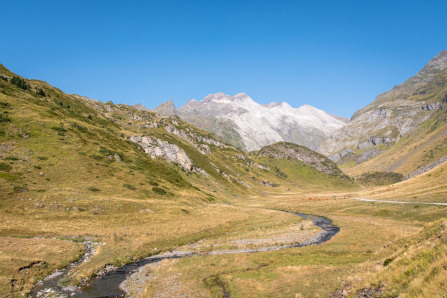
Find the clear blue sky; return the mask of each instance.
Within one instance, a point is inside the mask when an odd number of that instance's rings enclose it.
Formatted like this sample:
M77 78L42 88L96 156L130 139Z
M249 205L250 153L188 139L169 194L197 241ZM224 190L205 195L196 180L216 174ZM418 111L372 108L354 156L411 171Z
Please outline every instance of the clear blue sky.
M338 115L350 117L353 112L374 100L377 94L388 90L413 75L441 50L447 49L447 1L356 0L348 1L327 0L287 1L106 1L42 1L3 1L1 8L0 45L0 63L24 77L44 80L68 93L75 93L104 101L111 100L116 103L134 104L139 102L151 108L172 98L178 108L191 98L201 99L210 93L222 92L233 95L244 91L257 102L286 101L296 108L306 103Z

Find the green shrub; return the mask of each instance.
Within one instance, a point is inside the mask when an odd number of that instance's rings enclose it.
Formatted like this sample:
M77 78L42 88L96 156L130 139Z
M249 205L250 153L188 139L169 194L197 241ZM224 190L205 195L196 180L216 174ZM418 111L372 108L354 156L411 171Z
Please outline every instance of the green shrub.
M123 184L123 188L124 187L131 190L135 190L137 189L133 186L129 184Z
M93 192L97 192L101 190L100 189L95 187L88 187L88 190Z
M156 193L160 195L165 195L166 193L167 192L163 189L159 187L153 187L152 190Z
M13 168L10 165L2 162L0 162L0 170L3 171L8 172Z
M15 186L13 189L13 191L17 193L20 192L27 192L28 190L29 189L25 186Z
M55 127L51 127L51 129L61 132L66 132L67 130L65 128L61 127L53 126Z
M38 156L36 157L40 160L48 160L48 157L42 156Z
M99 155L93 154L89 156L91 158L97 160L101 160L105 157Z
M85 133L88 132L88 129L76 123L72 123L70 126L73 128L74 128L78 129L81 133Z
M9 156L3 159L7 160L11 160L16 161L20 159L18 158L13 156Z
M17 76L15 76L10 80L10 84L11 83L22 89L27 90L31 89L30 88L29 84L27 84L25 80Z
M153 181L149 181L149 184L153 186L159 186L159 184L157 182Z
M41 96L45 97L46 95L44 91L40 88L38 88L36 93L40 96Z
M386 259L385 259L383 264L384 266L388 266L394 259L395 258L388 258Z
M12 122L11 121L11 119L7 117L9 116L2 114L0 114L0 123Z

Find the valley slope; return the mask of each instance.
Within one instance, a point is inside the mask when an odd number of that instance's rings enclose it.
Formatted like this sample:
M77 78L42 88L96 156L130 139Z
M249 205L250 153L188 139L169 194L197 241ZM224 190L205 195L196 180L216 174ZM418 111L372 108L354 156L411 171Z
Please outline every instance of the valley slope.
M351 122L344 127L332 133L329 139L320 146L319 151L338 163L343 164L346 172L353 175L358 175L370 171L392 171L401 173L409 177L422 173L447 160L446 134L447 114L447 51L442 51L435 57L416 75L389 91L379 95L372 103L358 111L352 116Z
M188 243L223 233L242 231L245 226L249 229L270 227L279 220L279 228L297 221L296 216L264 210L231 206L231 200L264 193L278 193L296 190L309 191L325 189L353 190L359 186L339 172L325 172L310 164L273 157L265 157L256 152L247 153L183 121L177 116L167 117L110 102L105 103L77 95L70 95L42 81L23 79L0 64L0 242L4 257L0 263L0 294L5 295L27 293L35 282L81 256L83 249L79 242L98 247L94 256L73 272L65 282L77 284L110 266L117 266ZM307 149L305 156L322 158L318 153ZM49 249L56 244L61 250Z
M26 295L37 282L81 257L87 251L91 252L86 261L68 271L58 284L83 287L94 276L102 276L110 271L119 274L118 267L152 256L185 248L205 252L194 256L155 262L143 271L136 287L128 290L138 296L160 296L247 297L251 296L280 297L288 296L307 297L382 291L388 295L405 294L445 295L445 222L446 206L421 204L417 202L447 202L446 162L426 173L390 186L361 187L325 156L303 146L286 142L276 142L250 152L243 151L216 136L182 120L178 115L165 116L125 105L99 101L77 95L70 95L42 81L22 78L0 65L0 293L4 297ZM320 215L330 218L341 232L323 244L304 247L292 247L317 235L321 230L290 212ZM435 144L440 140L437 117L431 117L415 137L426 143L422 132ZM352 197L414 201L410 204L393 204L352 200ZM253 253L243 253L267 245L283 248ZM177 111L171 102L157 110ZM246 96L232 100L250 103ZM439 149L432 158L443 154ZM410 148L415 140L408 138ZM221 253L232 250L240 253Z

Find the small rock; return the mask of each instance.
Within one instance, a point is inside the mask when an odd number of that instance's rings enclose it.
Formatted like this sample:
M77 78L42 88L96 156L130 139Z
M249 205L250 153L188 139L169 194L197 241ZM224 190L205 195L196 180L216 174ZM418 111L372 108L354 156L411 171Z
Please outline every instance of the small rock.
M43 176L44 174L41 170L39 173L40 176Z

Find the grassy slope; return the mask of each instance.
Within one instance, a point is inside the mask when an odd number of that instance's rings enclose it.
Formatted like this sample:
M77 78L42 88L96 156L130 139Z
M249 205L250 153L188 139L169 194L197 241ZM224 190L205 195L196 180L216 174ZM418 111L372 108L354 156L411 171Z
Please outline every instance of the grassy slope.
M230 198L241 197L262 192L283 192L287 188L295 189L295 182L278 176L274 171L266 171L258 168L255 161L245 153L230 147L209 145L212 153L203 155L188 141L164 130L165 125L174 125L181 130L189 130L202 137L214 138L209 134L199 130L176 118L166 118L126 106L100 102L64 93L42 81L25 80L31 87L27 90L21 89L7 81L0 79L0 112L3 120L0 124L0 219L0 240L4 242L13 237L48 237L41 243L43 247L58 237L88 237L103 242L94 258L76 270L73 280L79 281L110 263L118 265L204 238L212 237L248 224L253 228L274 220L262 212L241 207L230 207L225 204ZM154 161L126 137L138 134L166 140L183 149L195 165L205 170L209 176L184 171L180 167L158 158ZM30 268L30 275L21 275L16 284L27 286L11 287L11 279L17 279L14 274L22 263L29 262L28 256L17 253L10 256L18 261L5 264L1 274L0 294L27 291L34 279L43 276L39 268ZM66 263L68 259L59 259L58 251L40 258L60 260L49 266L47 272ZM71 258L70 247L77 245L66 242L61 248ZM11 77L15 75L0 65L0 75ZM269 181L280 186L274 188L261 185L261 181ZM319 183L305 183L306 188L316 188ZM154 192L154 187L162 188L166 193ZM44 96L36 94L42 88ZM327 179L323 174L320 181Z
M444 163L428 172L410 179L388 186L371 189L367 189L357 194L360 196L376 199L389 199L407 201L424 202L434 202L447 203L447 181L446 177L447 173L447 162Z
M334 199L331 195L357 192L355 186L344 184L337 178L288 161L265 158L211 145L212 153L206 156L200 153L187 141L167 132L162 127L146 128L143 124L176 120L136 110L124 105L104 104L65 94L43 82L29 81L33 88L43 88L47 96L41 97L0 80L0 93L1 113L12 121L0 124L0 132L2 140L0 166L0 242L7 243L13 237L45 236L40 244L43 248L52 245L59 249L47 250L48 255L35 255L50 264L49 269L29 268L29 274L18 275L18 267L30 262L27 244L19 243L26 250L21 253L2 244L2 252L8 251L8 258L15 262L2 262L0 292L4 295L26 291L33 281L78 255L79 245L59 239L60 244L54 245L57 237L90 237L103 243L94 257L75 272L73 279L78 281L110 263L117 265L201 239L217 239L259 231L275 229L299 221L295 216L263 209L268 208L289 210L328 216L343 230L325 245L262 253L188 258L166 263L166 268L160 272L161 282L149 284L148 294L170 282L170 278L163 279L164 274L173 277L178 272L180 281L205 296L222 294L221 284L234 296L323 295L341 287L362 269L372 270L373 264L368 262L383 245L417 232L424 223L434 221L445 215L446 207L436 206L394 205ZM183 171L178 167L162 160L153 160L125 138L135 134L145 134L171 141L185 150L195 164L206 170L210 177ZM424 195L431 191L435 182L442 179L442 171L432 180L413 180ZM169 193L161 196L152 190L155 183ZM122 155L122 162L107 159L111 152ZM280 185L274 188L262 186L259 181L268 181ZM362 275L360 281L368 284L375 279ZM11 287L11 279L17 279L23 287ZM403 184L397 184L403 196L408 187ZM229 173L232 183L222 176L221 171ZM260 169L257 164L267 165L271 170ZM311 194L318 191L328 194L319 196ZM187 127L187 123L180 123L178 127ZM3 75L13 75L2 69ZM195 129L196 134L207 134ZM93 186L101 191L90 191ZM236 180L245 181L246 187Z
M426 225L423 230L419 233L410 237L404 238L389 245L378 251L371 261L367 262L362 269L368 268L368 270L358 270L356 280L352 279L350 284L345 285L346 290L353 294L361 291L366 288L377 288L384 285L384 296L393 297L399 296L418 297L444 297L447 292L447 276L446 272L447 262L447 221L444 219ZM366 279L370 282L367 283L357 281Z
M446 115L444 111L439 111L436 116L423 124L420 130L408 137L402 138L399 142L384 153L372 159L350 168L349 165L342 166L342 169L349 175L358 176L364 173L375 171L389 171L401 173L407 175L419 168L423 166L434 162L447 154L447 126L444 121Z

